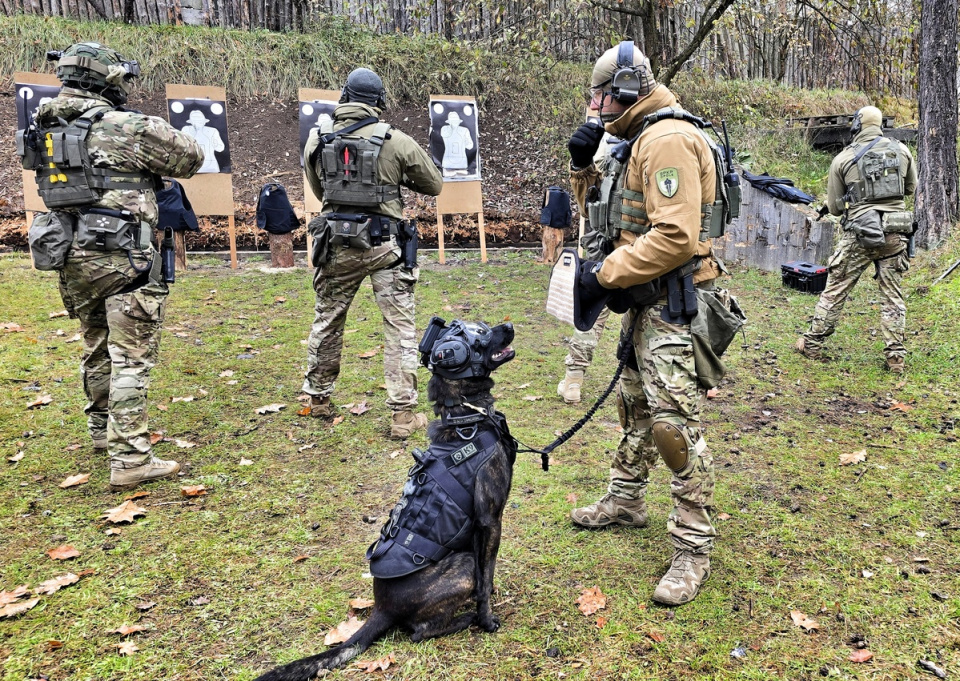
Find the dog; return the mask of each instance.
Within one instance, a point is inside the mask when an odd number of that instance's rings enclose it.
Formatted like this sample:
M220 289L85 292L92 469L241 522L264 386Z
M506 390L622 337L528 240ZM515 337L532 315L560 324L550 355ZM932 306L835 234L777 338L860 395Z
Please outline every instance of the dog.
M307 681L325 669L336 669L365 651L392 628L410 629L412 642L459 632L475 624L487 632L494 632L501 626L491 607L495 565L501 539L502 516L510 491L517 446L501 413L495 411L491 373L514 358L512 324L492 326L455 320L448 326L443 319L433 317L419 345L421 361L433 374L428 384L428 397L438 418L427 427L430 446L426 452L414 451L415 464L411 469L402 496L367 554L373 576L374 607L365 623L349 640L327 651L278 667L260 676L256 681Z

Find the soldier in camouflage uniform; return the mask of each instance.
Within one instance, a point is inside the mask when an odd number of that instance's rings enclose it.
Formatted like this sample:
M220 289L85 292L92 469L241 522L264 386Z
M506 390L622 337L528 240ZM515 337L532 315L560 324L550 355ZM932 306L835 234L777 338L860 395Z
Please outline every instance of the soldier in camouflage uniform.
M388 405L392 411L391 437L401 439L426 426L427 416L416 412L418 355L415 322L414 288L419 276L419 269L403 267L394 227L403 217L403 205L397 185L435 197L442 189L442 176L427 153L406 134L391 128L382 142L376 164L377 191L391 198L378 202L375 198L344 204L331 200L325 189L325 182L342 181L351 171L324 170L322 153L314 153L320 145L320 130L313 131L305 147L305 173L311 188L322 201L322 219L338 214L362 214L391 225L383 234L382 243L368 248L352 247L349 239L330 247L328 261L316 268L313 283L316 294L315 316L308 342L308 364L303 389L311 398L311 412L314 417L331 418L336 412L330 398L339 374L345 324L348 310L362 282L369 276L384 320L384 363ZM362 67L349 75L332 123L333 133L370 118L369 122L348 134L367 140L375 134L385 102L385 94L380 76ZM354 166L357 177L363 173Z
M693 274L693 285L711 290L721 269L702 230L702 206L715 202L717 175L710 146L694 124L684 119L675 95L654 80L647 58L629 40L604 53L595 64L591 82L592 108L600 110L605 129L587 122L570 139L572 188L582 211L589 197L596 197L604 176L592 158L606 131L626 141L640 136L632 146L626 168L621 217L613 251L600 263L588 262L578 278L581 294L593 299L607 291L647 283L699 258L699 267ZM674 551L671 564L654 591L653 601L674 606L693 600L710 572L709 554L716 534L711 519L714 488L714 466L700 428L700 405L706 393L697 378L690 324L667 316L664 297L649 305L635 306L621 320L624 333L634 326L632 341L638 368L625 367L618 389L618 407L623 434L611 466L608 492L597 502L571 511L573 523L595 529L617 524L643 528L648 522L645 494L651 468L660 457L672 471L671 491L675 506L666 523ZM670 108L670 116L644 128L644 116Z
M837 249L828 261L828 280L817 304L810 328L797 342L796 349L808 358L821 359L824 340L833 334L845 303L863 272L873 263L881 297L881 330L884 341L885 366L891 373L900 374L904 371L906 350L904 344L906 308L901 287L902 274L909 269L907 249L908 236L903 228L891 231L893 223L911 226L913 216L905 213L904 195L913 195L917 182L917 171L911 152L903 143L882 136L882 112L875 107L870 106L860 109L854 118L854 140L833 161L829 170L827 207L832 215L843 216L841 223L844 231ZM869 145L877 153L885 149L899 161L900 184L883 198L857 200L847 190L861 185L861 174L855 157ZM884 169L886 182L894 171Z
M115 488L129 488L150 480L177 474L179 463L152 458L148 427L147 398L150 370L156 363L168 287L159 277L159 260L153 246L132 250L83 248L77 243L84 231L80 227L59 276L60 294L71 317L79 319L84 347L81 364L89 433L96 449L106 449L110 457L111 483ZM98 43L79 43L60 53L49 53L58 63L57 74L63 85L58 97L38 107L34 126L42 133L55 127L60 119L69 122L97 108L85 145L91 166L117 174L109 188L96 189L94 202L75 207L65 206L57 209L75 216L81 221L98 219L92 210L122 211L137 232L149 229L148 239L159 218L156 197L147 180L164 175L188 178L202 166L203 154L196 141L158 118L123 109L133 79L139 75L139 66ZM50 202L57 184L45 184L53 189L43 200ZM136 189L122 188L127 181Z

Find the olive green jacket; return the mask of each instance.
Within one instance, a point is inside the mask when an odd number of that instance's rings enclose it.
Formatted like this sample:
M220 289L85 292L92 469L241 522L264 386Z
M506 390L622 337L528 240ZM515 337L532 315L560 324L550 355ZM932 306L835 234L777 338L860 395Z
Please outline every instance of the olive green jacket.
M870 125L865 127L854 138L853 142L838 154L832 161L828 177L828 193L827 206L833 215L842 216L846 210L844 199L848 185L860 180L860 174L856 164L852 162L858 151L882 134L880 126ZM917 175L916 164L909 149L903 143L897 142L900 156L900 173L904 179L904 195L913 195L917 184ZM851 207L847 216L847 220L853 219L871 210L886 212L901 211L905 210L905 204L903 199L890 198L868 203L867 202Z
M380 184L388 185L397 184L422 194L437 196L441 191L443 184L442 176L430 157L411 137L393 128L384 142L378 158L377 179ZM307 142L304 151L306 178L315 195L321 200L323 212L338 212L342 208L325 200L319 158L315 164L309 163L310 156L319 144L319 130L313 130ZM344 103L337 106L334 112L334 131L339 130L370 116L379 117L379 110L369 105L361 103ZM404 218L402 199L380 203L375 210L377 214L399 220ZM374 123L351 134L368 138L374 133ZM342 207L345 212L354 212L356 207Z

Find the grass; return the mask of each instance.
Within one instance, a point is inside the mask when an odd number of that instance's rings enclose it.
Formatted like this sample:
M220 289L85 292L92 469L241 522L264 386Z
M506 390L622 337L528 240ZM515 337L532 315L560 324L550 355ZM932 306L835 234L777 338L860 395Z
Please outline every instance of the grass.
M716 461L718 530L713 575L696 602L671 611L648 601L670 552L665 536L669 476L658 466L650 486L651 527L582 532L569 525L568 509L601 495L618 437L616 409L611 403L555 454L550 473L541 472L537 454L520 454L506 515L494 603L504 627L494 636L473 631L415 645L402 633L392 634L363 657L397 656L386 677L401 679L711 679L918 679L917 659L931 660L955 674L960 664L960 479L957 466L959 277L930 289L930 281L960 254L958 246L936 255L922 253L907 276L909 372L902 382L882 372L876 285L864 278L829 346L834 361L814 364L790 351L813 309L816 298L783 288L774 274L738 271L730 283L750 317L745 343L735 343L727 358L731 371L705 412L706 434ZM187 463L182 480L148 485L147 515L111 537L99 515L127 496L107 491L107 461L88 446L82 409L75 321L47 316L62 308L51 275L33 271L22 255L0 258L0 321L22 324L21 333L0 333L0 520L0 591L87 569L95 572L0 626L0 679L129 680L251 679L268 666L320 650L324 632L346 618L348 599L372 594L363 555L402 486L411 455L389 439L381 360L357 357L380 344L380 318L368 286L362 289L350 313L343 371L335 398L341 404L367 400L373 409L331 428L296 414L313 295L308 272L262 273L251 260L235 273L212 258L201 259L174 285L150 395L152 429L199 445L189 450L161 441L155 452ZM588 405L566 406L555 397L569 331L542 311L548 271L527 252L495 252L486 266L473 255L450 257L443 266L427 255L417 292L419 329L432 314L515 324L517 358L498 372L496 393L518 439L542 446L579 417ZM595 399L613 370L614 334L606 333L584 391ZM575 609L581 588L597 585L608 597L602 628ZM148 630L132 637L140 650L129 658L117 655L117 626L138 623ZM864 665L847 661L856 635L864 637L875 658ZM61 543L76 546L81 557L60 565L44 554ZM791 609L819 620L820 630L806 634L791 623ZM183 499L178 487L199 482L211 488L206 497ZM59 482L78 471L92 473L87 485L60 490ZM838 456L864 448L867 462L841 468ZM53 404L33 411L24 407L41 392L53 396ZM279 414L257 415L254 409L276 401L289 405ZM745 647L746 659L729 657L735 647ZM157 604L143 613L135 606L147 600Z

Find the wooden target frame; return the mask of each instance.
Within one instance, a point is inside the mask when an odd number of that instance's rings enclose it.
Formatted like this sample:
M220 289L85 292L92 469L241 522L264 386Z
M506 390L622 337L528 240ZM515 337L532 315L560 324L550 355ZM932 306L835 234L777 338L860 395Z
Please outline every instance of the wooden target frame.
M443 221L443 215L478 213L478 220L481 255L481 262L485 264L488 260L486 250L484 217L483 213L481 180L455 181L449 181L445 180L440 195L436 197L439 263L445 265ZM444 95L431 95L429 105L432 110L433 101L462 101L473 102L476 110L476 98L472 96Z
M178 179L188 197L197 216L227 216L228 226L231 268L238 269L232 173L201 173L190 178ZM169 100L204 99L226 102L226 91L224 87L197 86L178 84L166 84L167 115L169 121ZM183 242L184 232L176 232L176 238ZM226 110L223 115L228 118ZM186 265L184 249L184 266Z
M322 212L322 201L315 195L306 178L305 169L308 159L304 159L304 169L302 173L304 204L304 215L306 224L309 225L313 214ZM299 102L322 101L339 101L341 94L340 90L333 90L309 88L299 88L298 93L298 121L299 119ZM306 238L306 248L307 254L306 263L309 270L310 266L310 256L312 248L312 238L308 228Z

